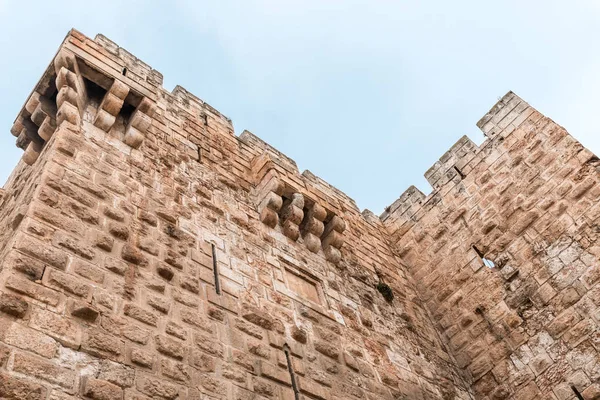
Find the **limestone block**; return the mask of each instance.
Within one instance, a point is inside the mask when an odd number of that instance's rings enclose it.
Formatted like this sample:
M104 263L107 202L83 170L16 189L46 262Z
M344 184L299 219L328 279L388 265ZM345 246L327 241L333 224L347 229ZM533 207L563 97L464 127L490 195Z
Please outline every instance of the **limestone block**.
M24 128L23 121L24 116L19 116L15 121L13 125L10 130L11 134L16 137L20 137L19 136L25 127Z
M264 207L260 214L260 219L263 223L271 228L272 228L276 227L279 221L279 217L277 213L277 212L272 209Z
M56 123L55 119L54 119L49 116L45 118L45 119L40 126L38 130L38 133L40 137L46 141L50 140L50 139L56 130Z
M327 260L335 264L339 262L341 259L341 254L340 250L331 246L327 247L325 247L324 250L325 256Z
M139 148L145 138L145 136L140 132L136 129L132 127L129 127L126 132L124 138L124 143L128 145L133 148Z
M74 105L77 103L77 94L76 90L66 85L61 87L60 86L57 96L57 105L60 107L64 103L70 103Z
M312 207L310 207L305 217L302 228L304 242L307 248L313 253L317 253L321 247L321 242L320 238L324 231L324 224L323 222L327 214L326 209L315 202Z
M111 91L107 92L101 104L100 103L100 108L112 115L117 115L122 107L124 102L124 98L120 98L116 96L116 95L112 93L112 87ZM117 82L119 81L114 81Z
M93 124L107 133L114 124L116 120L116 117L103 109L99 109L96 116Z
M30 142L25 151L23 154L22 158L25 163L29 165L33 165L38 158L43 147L40 143Z
M32 114L39 104L40 100L40 94L36 92L33 92L30 97L27 101L25 105L25 109L31 114Z
M287 200L282 207L280 215L282 220L283 230L284 235L296 242L300 235L300 228L299 226L303 219L304 214L303 210L304 204L304 198L302 194L298 193L294 193L291 198Z
M267 182L263 184L261 182L262 190L258 193L258 197L260 200L258 210L260 214L260 220L266 225L272 228L276 227L279 222L279 216L278 214L283 204L283 200L280 193L283 191L283 186L277 177L270 177Z
M134 148L138 148L145 138L145 134L151 123L151 118L154 113L154 105L148 98L144 98L140 103L132 115L126 128L124 142Z
M123 106L124 100L129 92L129 87L123 83L115 79L110 89L107 92L98 108L98 111L94 121L94 125L107 132L111 129L115 122L117 117Z
M341 253L339 249L341 248L344 242L344 238L343 233L346 228L346 222L336 214L328 223L324 230L322 237L322 244L327 260L337 264L341 259Z

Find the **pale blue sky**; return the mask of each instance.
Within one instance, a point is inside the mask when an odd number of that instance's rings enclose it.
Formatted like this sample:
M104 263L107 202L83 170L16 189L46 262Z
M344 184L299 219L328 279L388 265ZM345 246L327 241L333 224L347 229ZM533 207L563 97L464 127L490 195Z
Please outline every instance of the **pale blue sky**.
M4 181L21 155L9 130L20 108L71 26L92 37L101 32L164 74L167 90L179 84L233 119L237 135L246 128L296 160L301 170L308 169L355 198L359 206L379 213L413 183L426 193L431 190L422 174L460 137L466 133L478 144L484 139L474 124L504 93L512 90L567 129L594 152L600 153L598 119L600 107L600 4L598 0L410 1L343 0L145 1L44 1L32 2L0 0L0 127L0 182Z

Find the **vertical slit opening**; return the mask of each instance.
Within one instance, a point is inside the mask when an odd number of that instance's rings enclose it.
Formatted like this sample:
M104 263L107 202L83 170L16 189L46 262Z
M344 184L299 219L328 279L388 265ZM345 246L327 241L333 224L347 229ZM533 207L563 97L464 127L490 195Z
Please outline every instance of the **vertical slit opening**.
M571 388L578 400L585 400L581 393L580 393L574 385L570 385Z
M283 349L285 354L288 370L290 377L295 400L299 400L300 399L299 394L298 386L297 386L295 374L293 368L290 350L289 346L286 344L284 344Z
M454 169L458 174L461 178L461 179L465 179L466 175L458 168L455 166L453 166Z
M216 248L214 244L215 243L211 243L212 257L213 267L214 279L215 289L216 293L220 295L221 293L218 268L216 253Z
M125 76L126 76L127 72L128 72L126 67L125 66L122 70L122 75Z
M488 268L492 269L495 268L495 264L492 260L485 258L484 253L478 249L475 245L472 245L472 247L475 252L479 257L484 265L485 266Z

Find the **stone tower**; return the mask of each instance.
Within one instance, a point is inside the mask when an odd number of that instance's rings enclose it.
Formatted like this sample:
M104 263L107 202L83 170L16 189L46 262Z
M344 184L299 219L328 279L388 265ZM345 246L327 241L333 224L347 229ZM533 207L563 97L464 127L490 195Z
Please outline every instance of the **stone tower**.
M358 208L352 199L308 171L300 173L295 162L247 131L235 137L230 120L180 86L169 92L162 87L162 75L100 34L93 40L74 30L69 33L10 129L25 153L0 194L0 399L36 400L365 399L554 399L597 399L600 395L600 250L599 159L548 118L512 93L505 95L478 124L488 139L479 147L464 136L425 174L434 191L427 196L411 187L379 217Z

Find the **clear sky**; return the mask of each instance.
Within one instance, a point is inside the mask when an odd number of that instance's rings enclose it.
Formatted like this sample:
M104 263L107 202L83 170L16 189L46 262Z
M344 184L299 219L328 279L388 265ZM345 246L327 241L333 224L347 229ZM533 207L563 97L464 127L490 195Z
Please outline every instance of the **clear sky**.
M600 153L599 117L600 103L600 0L409 1L357 0L124 1L0 1L0 154L0 182L4 181L20 157L9 130L21 106L50 61L69 28L74 27L93 38L97 32L105 35L163 73L167 90L179 84L233 119L237 135L247 128L295 160L301 170L308 169L353 197L360 207L379 213L413 183L427 194L431 189L422 174L465 133L478 144L484 139L474 124L503 95L510 89L562 125L595 153Z

